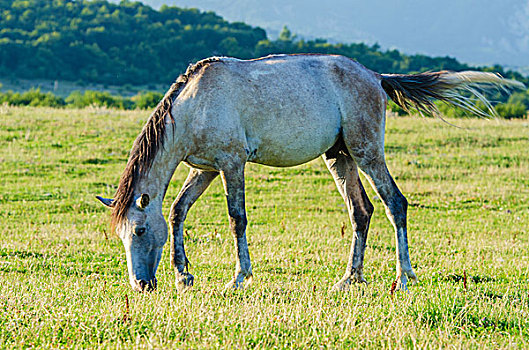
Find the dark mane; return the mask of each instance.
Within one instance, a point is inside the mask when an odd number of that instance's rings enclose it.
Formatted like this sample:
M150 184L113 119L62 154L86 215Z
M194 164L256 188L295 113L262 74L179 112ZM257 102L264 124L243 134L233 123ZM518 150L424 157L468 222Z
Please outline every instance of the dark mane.
M183 89L190 78L202 68L214 62L222 61L216 57L211 57L198 62L189 66L184 74L179 76L176 81L172 85L149 118L142 130L134 142L126 167L120 179L114 199L111 220L113 226L117 225L123 221L133 200L135 186L140 178L147 175L158 151L163 147L166 134L166 129L167 125L165 121L168 114L173 122L174 118L171 114L171 110L174 100Z

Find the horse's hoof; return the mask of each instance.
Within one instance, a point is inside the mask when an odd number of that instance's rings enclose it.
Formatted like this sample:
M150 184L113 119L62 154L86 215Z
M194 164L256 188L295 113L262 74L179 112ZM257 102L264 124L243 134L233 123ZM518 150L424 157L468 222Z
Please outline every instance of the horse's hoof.
M346 292L350 290L351 280L350 276L341 280L332 287L331 290L333 292Z
M414 271L412 270L410 270L405 272L408 278L411 282L412 285L414 285L418 284L418 279Z
M343 292L349 291L352 283L359 283L366 284L367 286L368 282L365 279L362 273L360 272L361 273L356 273L352 276L346 276L344 277L330 289L334 292L339 291L345 291Z
M243 291L245 288L244 283L238 283L234 280L232 281L231 281L225 285L223 293L226 294L232 292L239 291Z
M400 290L408 292L409 291L407 285L408 285L408 281L411 281L411 285L415 285L418 283L418 279L414 271L410 268L411 269L401 269L400 273L397 274L396 283L397 281L397 290Z
M224 293L234 290L241 289L244 287L241 287L236 284L235 280L234 280L232 281L231 281L224 286Z
M185 274L182 274L176 278L176 285L178 292L185 292L192 288L192 287L194 283L194 277L192 274L188 273L183 273Z
M361 269L360 269L356 271L351 278L352 278L352 282L357 283L365 284L367 285L368 283L364 277L363 273Z
M233 290L243 290L251 284L253 280L253 276L251 273L245 276L239 276L235 279L231 281L227 284L225 285L224 292L227 292Z

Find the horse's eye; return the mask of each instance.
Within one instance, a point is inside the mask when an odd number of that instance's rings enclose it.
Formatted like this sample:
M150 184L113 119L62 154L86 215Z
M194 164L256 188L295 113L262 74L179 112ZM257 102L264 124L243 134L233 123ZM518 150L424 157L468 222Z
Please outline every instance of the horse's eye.
M144 227L136 227L135 230L135 234L138 236L140 236L144 234L146 230L146 228Z

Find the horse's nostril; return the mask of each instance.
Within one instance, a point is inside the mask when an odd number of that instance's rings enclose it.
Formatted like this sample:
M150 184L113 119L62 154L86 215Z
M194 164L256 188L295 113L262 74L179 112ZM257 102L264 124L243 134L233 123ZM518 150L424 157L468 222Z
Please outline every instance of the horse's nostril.
M146 230L146 228L144 227L136 227L135 230L136 235L140 236L144 234Z

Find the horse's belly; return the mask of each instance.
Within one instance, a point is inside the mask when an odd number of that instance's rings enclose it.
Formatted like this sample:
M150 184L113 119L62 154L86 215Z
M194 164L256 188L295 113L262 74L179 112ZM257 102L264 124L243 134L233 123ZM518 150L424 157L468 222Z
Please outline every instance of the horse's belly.
M340 131L340 119L338 115L334 116L327 115L326 117L310 118L299 119L294 117L276 119L271 123L265 123L254 129L253 133L247 133L247 138L249 149L249 157L248 161L270 166L285 167L293 166L305 163L318 157L332 147L338 138Z

